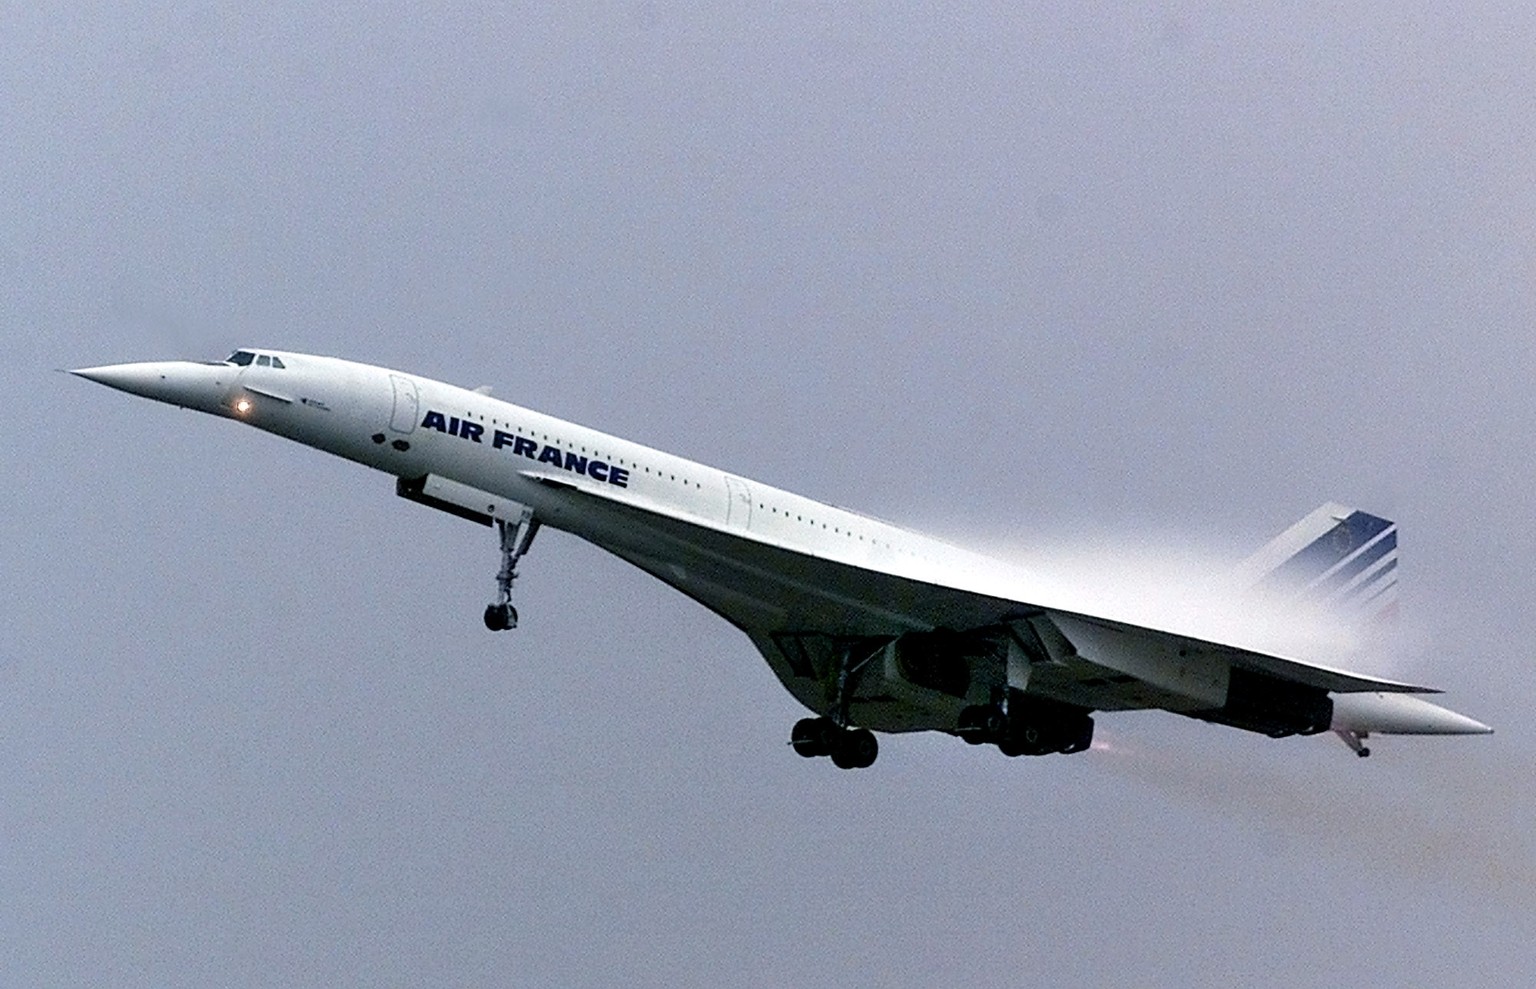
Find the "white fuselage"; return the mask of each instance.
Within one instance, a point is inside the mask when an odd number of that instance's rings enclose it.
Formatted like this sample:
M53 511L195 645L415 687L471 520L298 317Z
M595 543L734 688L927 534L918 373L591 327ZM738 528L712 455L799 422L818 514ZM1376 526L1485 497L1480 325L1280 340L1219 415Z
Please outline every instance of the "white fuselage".
M545 523L607 547L646 538L644 531L607 531L600 517L583 513L539 478L556 479L578 489L596 490L646 510L748 535L761 542L871 570L931 580L940 575L981 593L1028 596L1030 579L1023 571L922 534L748 479L468 389L383 368L330 358L281 353L286 369L248 367L232 381L221 414L403 478L434 474L528 505ZM239 394L252 403L245 412L233 412Z

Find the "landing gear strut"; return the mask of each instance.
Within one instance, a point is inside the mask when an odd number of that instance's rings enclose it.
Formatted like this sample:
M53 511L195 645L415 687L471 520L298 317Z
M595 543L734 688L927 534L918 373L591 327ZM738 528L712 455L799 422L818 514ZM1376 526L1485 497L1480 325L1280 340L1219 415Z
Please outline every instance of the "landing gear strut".
M498 590L496 600L487 606L484 613L484 623L491 632L508 630L518 627L518 614L510 602L513 583L517 576L517 564L528 551L540 525L531 509L524 507L516 521L497 518L495 524L498 530L500 544L501 566L496 578Z

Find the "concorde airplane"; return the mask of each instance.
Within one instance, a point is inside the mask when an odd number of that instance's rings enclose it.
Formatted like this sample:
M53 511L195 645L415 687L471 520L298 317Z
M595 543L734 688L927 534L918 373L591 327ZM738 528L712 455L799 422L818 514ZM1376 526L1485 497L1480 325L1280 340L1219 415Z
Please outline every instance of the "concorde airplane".
M494 528L501 548L496 597L483 614L491 631L517 627L512 591L520 563L543 525L581 536L679 590L745 632L789 692L813 714L792 726L791 745L803 757L826 757L843 769L868 767L878 754L875 732L939 731L1016 756L1080 752L1091 747L1095 713L1154 708L1276 737L1334 731L1362 757L1369 734L1482 734L1489 727L1416 696L1435 691L1202 637L1169 622L1155 627L1095 608L1091 595L1065 595L1030 572L917 533L493 398L486 387L470 390L406 373L334 358L243 348L222 361L129 363L80 369L69 373L136 395L236 420L393 475L402 498ZM1328 503L1297 523L1247 562L1250 580L1378 611L1390 607L1396 584L1396 525L1367 513Z

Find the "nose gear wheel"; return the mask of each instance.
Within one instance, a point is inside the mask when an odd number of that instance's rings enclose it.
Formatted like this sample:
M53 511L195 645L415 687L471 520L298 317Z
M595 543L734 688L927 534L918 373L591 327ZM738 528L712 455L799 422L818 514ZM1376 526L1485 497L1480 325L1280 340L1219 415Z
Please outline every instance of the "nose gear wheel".
M484 623L490 631L500 631L509 630L517 626L518 616L515 608L508 603L494 603L487 605L484 614Z

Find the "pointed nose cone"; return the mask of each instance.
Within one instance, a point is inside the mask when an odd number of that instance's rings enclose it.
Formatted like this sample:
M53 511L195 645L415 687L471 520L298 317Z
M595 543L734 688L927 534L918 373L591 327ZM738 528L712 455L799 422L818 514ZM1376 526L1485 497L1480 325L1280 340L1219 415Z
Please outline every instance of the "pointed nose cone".
M1459 734L1493 734L1494 728L1472 718L1452 712L1456 719L1455 725L1456 729L1454 733Z
M157 365L153 363L132 363L126 364L109 365L71 370L67 373L139 396L158 399L157 389L164 380L164 375L155 372Z
M224 364L210 365L184 361L165 361L109 365L69 370L70 374L135 395L184 407L217 414L229 414L221 403L234 382L236 369Z

